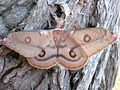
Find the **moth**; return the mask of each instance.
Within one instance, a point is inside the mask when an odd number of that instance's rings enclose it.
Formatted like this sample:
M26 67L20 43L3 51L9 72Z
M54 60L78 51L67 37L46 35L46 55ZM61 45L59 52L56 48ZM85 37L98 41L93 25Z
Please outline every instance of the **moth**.
M66 69L75 70L85 66L88 61L88 57L92 56L94 54L104 48L108 45L112 43L117 39L116 35L113 34L108 30L101 28L87 28L85 29L73 31L68 31L56 30L52 31L30 32L23 32L23 31L11 33L0 42L1 45L4 45L9 48L17 52L27 58L28 62L34 67L42 69L48 69L56 65L60 65L65 67Z

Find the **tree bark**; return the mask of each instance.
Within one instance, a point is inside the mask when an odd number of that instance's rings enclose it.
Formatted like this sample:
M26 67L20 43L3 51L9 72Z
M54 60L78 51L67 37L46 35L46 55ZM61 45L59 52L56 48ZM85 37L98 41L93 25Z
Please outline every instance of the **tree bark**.
M119 18L120 20L120 0L0 0L0 36L1 38L5 37L8 33L16 31L34 31L49 30L53 28L55 28L58 18L66 18L66 20L64 24L64 29L69 31L74 28L74 24L79 24L80 28L93 27L102 27L111 30L112 32L117 34L119 39L120 34L118 28L119 30L120 23ZM117 73L119 57L120 54L118 48L119 41L118 41L111 45L110 45L103 50L101 51L89 58L89 61L87 65L83 68L79 70L74 71L66 70L62 67L56 66L50 69L46 70L37 69L29 65L26 59L13 51L12 50L9 54L2 56L0 56L0 90L112 90L113 86L114 86L115 80Z

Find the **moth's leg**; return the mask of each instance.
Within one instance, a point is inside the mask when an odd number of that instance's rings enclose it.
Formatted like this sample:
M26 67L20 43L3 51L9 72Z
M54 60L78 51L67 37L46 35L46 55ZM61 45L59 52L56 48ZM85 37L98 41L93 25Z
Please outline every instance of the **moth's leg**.
M12 50L4 46L0 47L0 56L2 56L6 55L12 51Z

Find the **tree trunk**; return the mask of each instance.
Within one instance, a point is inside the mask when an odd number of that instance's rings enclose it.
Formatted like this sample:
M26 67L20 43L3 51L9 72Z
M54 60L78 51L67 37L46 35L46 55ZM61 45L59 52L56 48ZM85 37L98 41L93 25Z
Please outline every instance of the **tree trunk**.
M120 33L118 31L120 24L119 17L120 19L120 0L0 0L0 36L1 38L5 37L8 33L16 31L37 31L44 30L42 29L48 30L52 28L55 28L58 18L66 18L65 25L64 23L64 28L65 30L69 30L73 29L73 24L77 24L81 27L79 28L94 27L102 27L110 30L114 33L116 33L119 37ZM89 62L88 63L85 67L79 70L74 71L66 70L62 67L56 66L50 69L46 70L37 69L29 65L26 59L13 51L12 51L8 54L4 56L0 56L0 90L112 90L115 80L117 72L118 66L118 61L119 57L118 57L120 53L118 55L118 43L120 43L120 42L115 42L114 44L110 45L103 50L101 51L89 58Z

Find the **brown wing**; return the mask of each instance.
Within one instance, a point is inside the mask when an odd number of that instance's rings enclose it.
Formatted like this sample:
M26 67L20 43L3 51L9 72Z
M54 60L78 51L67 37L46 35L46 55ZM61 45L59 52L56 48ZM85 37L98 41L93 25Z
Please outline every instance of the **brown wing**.
M86 28L88 29L84 29L79 31L79 30L73 33L72 36L79 44L84 51L87 55L88 56L90 56L94 54L104 48L108 45L112 43L116 40L117 37L114 35L108 30L101 28Z
M26 57L34 57L39 55L42 51L42 49L46 48L47 46L48 45L49 45L52 38L51 38L49 34L47 35L43 35L39 32L17 32L9 34L6 38L3 39L4 44L3 42L3 44L13 50L17 52Z

